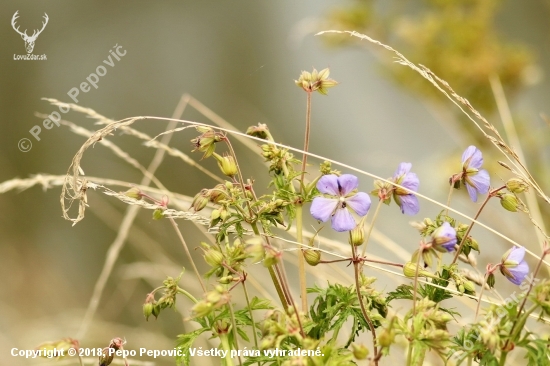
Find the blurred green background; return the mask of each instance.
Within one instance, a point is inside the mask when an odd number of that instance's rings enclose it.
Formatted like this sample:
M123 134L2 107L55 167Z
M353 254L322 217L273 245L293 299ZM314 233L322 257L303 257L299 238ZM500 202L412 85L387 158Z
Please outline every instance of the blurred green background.
M332 37L314 37L315 32L326 29L358 30L393 45L413 61L425 64L452 84L457 92L472 100L498 128L500 123L487 77L493 72L501 77L528 160L543 189L549 188L548 128L539 113L550 114L548 99L550 92L550 4L546 1L456 1L200 1L5 1L0 2L2 50L0 60L1 84L0 183L15 178L27 178L36 173L63 175L84 139L62 126L42 131L38 142L28 132L43 121L34 115L58 110L40 98L46 97L72 102L66 92L82 83L109 56L109 52L117 43L128 53L98 81L98 87L78 96L79 104L114 119L143 115L170 117L183 93L188 93L243 132L250 125L267 122L276 140L301 149L304 131L305 95L293 82L302 70L330 68L332 77L341 83L326 96L314 95L311 151L385 177L391 175L400 161L410 161L421 180L420 192L443 202L447 196L446 178L460 167L460 153L472 142L484 146L488 157L496 151L462 121L451 104L435 94L419 76L393 63L392 55L364 43ZM58 187L45 191L36 187L22 192L13 191L0 195L0 364L16 366L38 363L9 356L10 348L30 349L42 342L76 335L95 283L126 207L116 200L91 192L86 219L73 227L61 217ZM113 336L127 337L129 348L172 349L175 336L187 329L176 312L164 312L157 321L144 322L141 307L146 294L167 275L176 276L187 260L167 223L151 220L150 212L140 212L134 225L139 229L124 248L106 288L89 332L81 342L84 347L105 347ZM204 175L168 156L156 175L171 190L191 196L214 183ZM139 182L140 173L99 145L86 153L82 164L87 175ZM485 215L506 234L536 251L536 238L525 217L502 212L497 202ZM419 237L394 207L383 211L378 229L411 253ZM20 30L39 28L46 12L50 21L37 39L33 54L47 54L47 61L13 60L13 55L26 54L23 41L9 23L18 10ZM117 134L110 139L146 166L155 152L133 139ZM242 146L236 146L246 173L262 188L267 184L259 159ZM186 132L174 135L172 145L190 154L192 133ZM144 120L133 126L152 135L162 132L166 124ZM471 215L476 209L461 191L452 203ZM62 116L91 130L96 129L90 119L73 112ZM478 229L473 231L503 253L508 245ZM488 163L494 184L508 177L498 165ZM189 107L182 118L208 123L208 119ZM438 207L424 203L419 219L438 213ZM29 152L20 152L17 143L26 137L34 144ZM189 246L197 247L199 238L191 225L181 222L181 227L198 239ZM361 189L369 192L373 180L362 177ZM375 254L392 258L382 247L371 246ZM158 365L174 364L170 358L157 360ZM184 316L190 305L182 302L179 309ZM189 287L194 278L188 273Z

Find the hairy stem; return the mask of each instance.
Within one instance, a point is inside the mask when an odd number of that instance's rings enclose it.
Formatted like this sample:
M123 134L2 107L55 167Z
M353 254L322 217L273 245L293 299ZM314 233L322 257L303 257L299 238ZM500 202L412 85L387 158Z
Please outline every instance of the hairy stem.
M474 217L474 220L477 220L482 211L490 199L495 196L496 193L505 188L507 186L503 186L501 187L493 190L489 192L487 196L481 205L479 209ZM459 245L457 249L451 265L455 263L456 263L457 260L469 234L475 223L475 221L470 224Z
M299 272L300 294L301 300L302 310L305 314L308 308L307 297L307 289L306 270L304 252L300 248L298 257L299 268L298 266ZM296 206L296 226L297 242L303 245L303 238L302 234L303 226L303 206L300 204Z
M374 325L367 312L364 304L363 299L360 288L360 281L359 276L360 268L360 263L358 260L354 245L352 245L352 250L354 261L354 268L355 282L356 292L358 297L358 301L361 309L361 311L370 328L373 340L374 365L378 366L379 355L378 354L378 347L376 346L377 340Z
M307 96L306 109L306 124L305 128L304 147L304 152L302 160L301 175L300 181L301 185L304 185L304 177L306 169L307 164L307 160L309 148L310 133L311 125L311 101L312 91L305 92ZM301 187L299 191L302 191Z
M259 349L258 341L257 336L257 332L254 318L252 309L250 303L249 295L247 289L245 280L241 282L242 285L245 298L249 312L252 324L252 329L253 333L254 343L256 349ZM258 361L258 366L260 366L260 364Z
M363 247L361 256L365 258L366 249L375 223L381 206L383 202L384 201L380 200L379 201L376 208L371 222L365 238L364 246Z

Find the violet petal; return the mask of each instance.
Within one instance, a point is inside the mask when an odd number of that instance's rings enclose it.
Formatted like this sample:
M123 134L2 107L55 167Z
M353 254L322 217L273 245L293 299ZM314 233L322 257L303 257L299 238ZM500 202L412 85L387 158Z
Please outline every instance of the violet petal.
M315 197L311 205L310 210L311 215L317 220L325 222L329 219L335 210L338 204L339 203L337 199L333 199L322 197Z
M365 216L370 208L371 204L371 200L368 194L363 192L359 192L351 197L345 200L346 205L350 207L358 216Z

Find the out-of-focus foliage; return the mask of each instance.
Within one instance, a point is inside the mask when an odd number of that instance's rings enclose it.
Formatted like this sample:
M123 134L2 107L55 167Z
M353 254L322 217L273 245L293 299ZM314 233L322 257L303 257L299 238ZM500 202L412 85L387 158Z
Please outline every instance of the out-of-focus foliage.
M491 75L498 75L509 97L520 91L526 80L534 60L534 53L524 45L500 37L495 30L495 18L500 0L429 0L404 4L400 1L353 0L349 5L333 9L327 15L328 24L322 24L323 29L353 30L370 35L401 50L412 62L420 62L428 67L441 78L450 82L455 90L483 112L490 112L495 108L494 98L489 81ZM440 98L439 92L408 69L394 65L387 68L388 72L396 82L417 94L432 98L436 96ZM357 42L353 37L334 36L325 38L333 45ZM417 9L402 9L413 6Z

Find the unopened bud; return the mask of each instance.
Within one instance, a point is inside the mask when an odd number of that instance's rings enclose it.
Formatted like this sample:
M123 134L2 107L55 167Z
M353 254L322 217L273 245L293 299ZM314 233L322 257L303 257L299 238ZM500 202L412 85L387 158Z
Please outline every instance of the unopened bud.
M201 210L205 208L209 201L208 191L207 189L203 189L203 190L195 195L191 204L191 208L193 208L195 212L201 211Z
M247 129L246 134L252 136L267 140L267 139L272 140L271 135L268 128L266 124L262 124L260 123L256 126L251 126Z
M475 292L475 286L473 282L471 281L467 280L465 281L464 281L463 285L466 291L471 292Z
M141 190L140 189L136 187L133 187L123 193L125 196L139 200L142 198Z
M363 244L365 240L364 228L362 224L356 226L356 227L352 229L349 238L349 242L350 244L355 246L359 246Z
M416 264L417 263L408 262L404 265L403 270L403 272L406 277L413 278L418 274L418 277L434 277L431 273L423 269L419 268Z
M354 357L358 360L362 360L366 359L369 354L369 351L367 347L362 344L352 344L352 350Z
M506 183L506 187L510 192L518 194L519 193L526 192L524 191L528 190L529 186L523 179L517 178L510 178Z
M224 258L222 253L218 251L213 249L210 249L205 252L204 257L205 260L210 266L215 267L219 266L222 262L223 262Z
M149 317L150 316L153 314L153 310L154 306L152 303L148 302L143 305L143 313L147 321Z
M320 262L321 258L321 253L319 250L311 249L305 249L307 250L303 250L303 254L306 261L309 265L314 266L315 266Z
M216 159L219 167L223 174L227 176L232 177L237 174L237 166L233 156L229 155L225 156L218 155L220 154L213 153L214 158Z
M153 212L153 219L155 220L159 220L163 218L164 216L164 210L159 208L160 209L155 209Z
M517 212L519 208L519 210L523 211L522 206L518 199L514 194L510 193L505 193L501 195L500 196L500 202L502 206L502 207L511 212Z
M377 338L378 344L382 347L390 347L391 345L394 341L395 336L393 332L387 329L383 329L382 331Z

